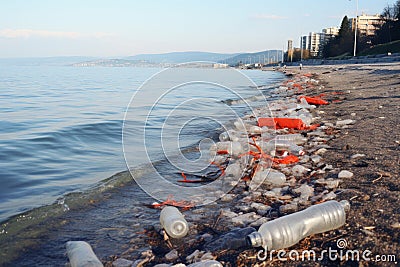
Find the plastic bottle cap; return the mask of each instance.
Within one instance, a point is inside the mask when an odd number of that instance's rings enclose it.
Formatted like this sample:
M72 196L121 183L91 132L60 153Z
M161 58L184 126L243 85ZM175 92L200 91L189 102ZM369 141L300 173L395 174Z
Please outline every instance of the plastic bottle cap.
M248 244L249 245L253 247L261 247L263 245L263 241L262 236L259 232L253 232L247 236L246 240Z
M349 202L350 201L345 200L341 200L343 201L340 201L340 203L344 209L346 211L344 212L348 212L349 211L351 206Z
M171 233L176 236L182 236L186 235L187 229L187 228L184 222L179 221L175 221L171 228Z

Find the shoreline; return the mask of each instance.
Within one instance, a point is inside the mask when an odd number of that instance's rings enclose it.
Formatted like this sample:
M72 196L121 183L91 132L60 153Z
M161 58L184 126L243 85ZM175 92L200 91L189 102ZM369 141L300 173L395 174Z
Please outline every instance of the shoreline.
M399 254L398 242L400 233L395 223L399 223L399 205L397 204L399 187L399 162L395 163L396 153L398 158L399 146L395 141L400 141L398 132L390 136L380 135L363 141L361 134L368 134L368 129L361 128L369 124L364 120L370 120L376 129L391 131L398 124L399 90L400 66L390 66L373 65L337 66L305 67L301 73L315 73L315 77L324 88L318 88L318 93L341 92L345 93L334 98L339 102L330 105L317 108L316 114L321 122L334 124L339 118L356 120L354 124L347 127L336 127L340 131L334 133L335 138L327 141L328 149L322 156L324 163L333 165L334 172L326 173L326 179L335 175L339 169L352 171L355 175L351 178L343 180L337 193L338 199L351 199L352 206L346 225L340 229L303 240L292 248L300 248L305 246L309 248L322 246L326 248L334 244L335 238L348 237L349 249L369 249L376 254ZM183 249L175 262L185 262L191 251L187 246L203 248L206 243L231 231L232 219L227 216L221 216L221 209L230 208L238 215L252 213L259 215L259 210L251 205L253 195L241 185L233 190L234 198L227 201L221 201L209 210L198 208L188 212L186 220L199 223L191 226L190 236L173 244ZM201 253L193 257L215 258L229 264L236 263L238 267L254 263L255 249L237 249L232 252L215 251L212 255ZM140 249L128 243L126 251L120 250L113 256L111 251L101 251L101 259L106 266L111 266L116 258L123 258L142 261L149 255L146 249ZM164 257L171 249L166 248L164 242L160 240L159 229L149 229L144 239L155 249L156 260L149 264L167 262ZM389 95L374 89L380 87L389 87ZM377 151L386 141L391 144L383 151ZM286 72L299 73L298 68L288 67ZM276 261L272 264L286 267L288 263ZM259 203L266 199L257 193ZM335 266L338 262L324 262L324 264ZM377 87L366 87L367 82L371 82ZM298 265L302 261L294 261L289 264ZM365 156L350 158L357 154L365 154ZM379 189L379 195L370 192ZM250 226L251 222L245 223L242 227ZM129 239L126 232L122 238ZM310 264L319 265L315 262L306 262ZM279 201L288 202L282 194L284 198ZM363 94L359 95L359 90L363 90ZM360 78L359 84L354 82ZM92 244L96 252L96 244ZM365 75L372 71L371 76ZM369 105L359 105L364 102ZM346 83L343 77L347 77ZM372 82L371 78L377 78ZM377 116L374 112L380 112ZM247 201L241 201L247 197ZM386 80L382 77L391 78ZM384 97L378 95L383 93Z

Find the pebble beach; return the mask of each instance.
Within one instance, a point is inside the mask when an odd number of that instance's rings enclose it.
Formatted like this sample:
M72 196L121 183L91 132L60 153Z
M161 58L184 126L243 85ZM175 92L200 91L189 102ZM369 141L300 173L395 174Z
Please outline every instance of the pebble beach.
M189 235L182 239L165 241L162 237L162 230L157 227L146 232L148 238L153 242L150 249L142 253L139 259L134 259L128 254L115 255L113 259L107 262L105 266L122 266L122 262L135 266L189 266L297 266L302 263L311 266L368 266L377 264L377 255L384 256L388 259L390 255L399 256L399 207L398 203L399 185L399 135L397 130L399 123L398 115L400 106L399 91L400 66L396 64L378 65L357 65L307 66L301 70L292 66L284 70L289 79L274 92L282 96L281 100L270 103L268 110L261 108L256 111L258 116L287 116L294 104L300 104L299 95L318 96L327 101L330 105L312 106L297 106L297 110L309 111L300 114L308 125L315 124L320 126L314 130L305 129L301 130L278 129L276 135L302 134L305 138L303 145L305 155L297 155L299 161L286 164L274 163L270 165L272 174L258 187L252 188L251 179L242 179L235 188L207 209L197 208L182 212L190 226ZM371 251L372 255L368 261L343 258L333 259L323 259L319 262L296 259L283 261L275 257L262 260L257 256L259 249L249 249L243 238L266 222L304 209L312 205L333 200L349 200L351 205L346 224L339 229L305 238L296 245L287 249L301 251L313 248L317 253L330 248L338 249L337 240L345 240L348 250ZM247 130L251 132L255 144L271 131L259 127L251 114L244 118ZM233 164L239 164L244 169L249 168L238 155L229 155ZM234 168L230 164L224 175L234 175ZM386 261L378 264L393 266L397 263ZM252 146L253 156L260 152ZM251 178L257 179L257 170Z

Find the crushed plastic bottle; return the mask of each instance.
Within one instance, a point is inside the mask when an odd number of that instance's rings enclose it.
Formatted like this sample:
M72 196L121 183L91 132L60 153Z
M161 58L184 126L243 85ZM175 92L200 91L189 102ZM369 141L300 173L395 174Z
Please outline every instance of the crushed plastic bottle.
M250 234L247 237L248 244L254 247L264 247L267 251L276 250L289 247L294 245L307 236L324 232L339 228L345 224L346 218L346 213L350 208L349 202L345 200L338 202L333 200L312 206L302 211L298 212L267 222L260 226L259 230Z
M162 226L169 236L173 238L180 238L184 237L187 233L189 229L188 224L181 212L175 207L171 206L167 206L162 209L162 210L160 214L160 222Z

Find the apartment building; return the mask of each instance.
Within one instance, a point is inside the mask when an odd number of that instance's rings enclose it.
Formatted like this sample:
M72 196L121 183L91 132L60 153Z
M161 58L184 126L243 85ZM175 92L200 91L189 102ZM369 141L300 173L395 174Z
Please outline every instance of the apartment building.
M357 27L361 35L369 36L373 36L374 35L376 31L383 23L383 21L380 15L371 15L361 14L363 15L357 16ZM353 32L354 32L356 19L351 17L350 21Z

